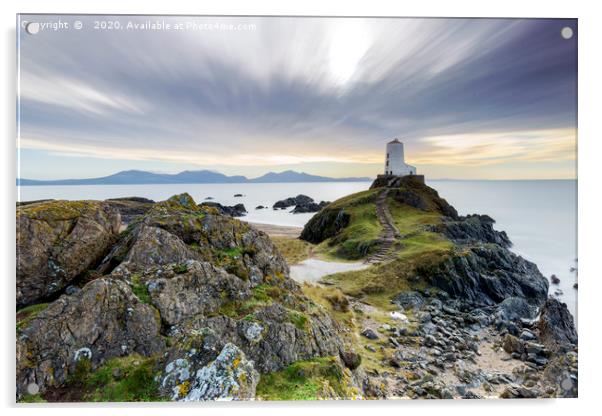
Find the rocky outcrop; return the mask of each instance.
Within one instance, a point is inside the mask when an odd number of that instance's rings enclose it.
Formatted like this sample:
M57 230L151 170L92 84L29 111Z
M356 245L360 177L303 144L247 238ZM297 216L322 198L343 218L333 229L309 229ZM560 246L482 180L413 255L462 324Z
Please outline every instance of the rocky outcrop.
M165 347L165 342L160 333L161 324L157 311L139 300L125 282L109 279L97 279L87 285L80 291L71 296L63 295L35 317L23 328L17 332L17 396L22 395L29 384L34 383L42 393L48 388L62 385L75 373L81 364L92 369L111 358L136 353L147 356L161 352Z
M447 217L454 219L458 218L457 212L445 199L441 198L436 190L425 185L420 179L420 177L410 175L401 177L378 177L372 184L370 189L374 189L386 187L392 189L389 193L394 199L403 204L423 210L437 211Z
M121 216L122 223L126 225L130 224L133 221L142 216L151 209L155 201L146 198L138 197L125 197L123 198L115 198L106 200L105 203L119 212Z
M283 305L279 302L275 302L270 305L261 307L242 319L223 315L209 316L198 315L172 328L172 332L177 340L169 357L182 357L190 353L191 344L196 351L219 351L227 343L236 344L255 363L255 367L261 374L279 370L296 361L310 359L317 356L337 355L342 347L341 332L343 328L324 311L316 311L310 315Z
M259 284L266 278L279 280L289 274L287 263L275 247L267 235L244 223L222 215L213 207L199 207L187 193L156 204L142 219L131 226L103 261L101 271L108 273L115 269L122 273L143 270L151 265L161 266L172 263L182 262L188 259L208 261L243 279Z
M463 254L450 256L436 265L422 268L418 268L418 274L433 286L446 292L451 296L478 305L495 305L510 297L521 297L536 306L543 304L547 298L548 282L539 271L536 265L502 247L495 245L484 245L468 248Z
M233 206L226 206L216 202L204 202L198 205L204 207L211 207L216 209L220 214L232 217L241 217L246 215L247 213L246 207L242 203L236 204Z
M25 310L18 313L17 370L18 398L26 393L32 382L45 398L61 398L60 390L82 388L73 382L84 374L94 373L113 358L138 354L157 364L157 380L162 380L159 390L165 397L175 400L253 399L260 373L280 370L296 361L338 355L342 347L342 329L323 307L310 302L288 275L288 266L268 237L247 224L220 214L214 207L199 207L188 194L182 194L158 203L133 220L121 234L95 272L94 279L82 287L70 286L66 293L45 308L41 305L32 312ZM119 214L105 204L97 203L119 218Z
M119 213L105 203L93 201L51 201L47 202L25 205L17 208L16 220L17 270L16 284L17 288L16 300L18 306L34 303L57 294L81 274L94 267L105 255L118 234L121 222Z
M464 217L460 217L455 220L446 219L439 225L432 227L432 231L441 233L457 244L465 244L486 243L495 244L507 248L513 245L504 231L498 231L493 228L494 220L487 215L479 215L475 214Z
M311 213L320 211L323 208L327 206L330 202L324 201L317 203L311 198L305 195L301 194L295 197L290 197L283 200L277 201L273 206L273 210L280 209L285 209L291 207L295 208L290 212L295 213Z
M152 305L158 309L164 323L168 325L174 325L187 318L200 314L205 315L216 314L222 306L230 302L247 300L251 296L250 283L242 280L238 277L231 274L206 262L189 260L185 263L151 270L137 279L136 284L145 286L148 291Z
M312 243L317 244L327 239L335 236L339 231L348 226L351 218L349 214L344 209L332 208L326 208L319 213L320 214L313 216L304 227L300 236L301 239Z

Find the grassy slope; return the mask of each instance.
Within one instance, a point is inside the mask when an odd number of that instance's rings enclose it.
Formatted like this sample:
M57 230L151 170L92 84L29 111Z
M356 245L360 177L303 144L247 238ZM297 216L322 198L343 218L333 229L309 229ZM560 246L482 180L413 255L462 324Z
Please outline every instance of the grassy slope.
M441 214L435 211L425 211L402 204L390 197L387 201L396 226L403 236L394 249L396 251L394 260L373 266L364 270L340 273L329 276L328 280L335 284L348 295L361 298L366 302L385 309L392 309L390 302L391 297L402 291L421 286L422 282L415 280L415 271L417 267L439 262L445 256L452 252L453 244L442 235L428 231L428 227L441 221ZM374 217L360 216L360 225L354 223L358 217L352 216L351 225L344 230L348 239L366 243L374 238L374 234L362 232L365 228L380 229L374 212ZM375 209L373 202L367 202L350 208L356 212L367 212ZM330 247L330 253L334 256L341 252L335 247ZM321 244L328 247L338 236ZM357 200L357 194L344 199Z
M347 213L350 214L350 224L338 233L338 235L321 243L317 248L316 252L322 256L334 260L355 260L364 257L359 253L365 250L365 255L369 254L374 248L374 241L378 239L382 231L376 215L376 210L374 202L379 191L378 189L364 191L350 195L340 199L329 205L330 209L344 208Z

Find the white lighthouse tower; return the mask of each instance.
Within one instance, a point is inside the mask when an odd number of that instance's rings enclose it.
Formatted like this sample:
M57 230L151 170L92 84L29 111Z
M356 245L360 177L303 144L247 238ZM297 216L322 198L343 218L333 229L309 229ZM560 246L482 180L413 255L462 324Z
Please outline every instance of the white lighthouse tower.
M399 176L416 175L416 167L406 164L404 158L404 145L397 139L389 142L386 147L385 176Z

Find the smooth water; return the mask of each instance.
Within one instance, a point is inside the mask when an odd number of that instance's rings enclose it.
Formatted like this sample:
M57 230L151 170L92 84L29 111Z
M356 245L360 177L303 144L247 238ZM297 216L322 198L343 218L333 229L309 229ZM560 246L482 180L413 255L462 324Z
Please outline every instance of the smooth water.
M577 252L577 182L569 180L531 181L447 181L427 181L428 185L434 188L463 215L472 213L487 214L496 220L496 229L506 231L514 244L512 250L535 263L546 277L555 274L562 280L559 286L551 285L550 294L559 288L565 293L558 298L566 302L572 313L576 314L577 292L573 287L577 274L569 269L576 266ZM294 214L281 210L274 211L271 206L278 200L304 193L318 201L332 201L352 193L368 189L370 182L352 182L348 183L278 183L256 184L184 184L162 185L105 185L83 186L27 186L19 188L19 200L24 201L42 199L102 199L131 196L145 197L158 201L179 193L188 192L198 203L210 196L224 205L244 204L248 211L245 221L288 226L303 226L314 214ZM269 209L255 210L257 205L264 205ZM244 197L233 197L240 192Z

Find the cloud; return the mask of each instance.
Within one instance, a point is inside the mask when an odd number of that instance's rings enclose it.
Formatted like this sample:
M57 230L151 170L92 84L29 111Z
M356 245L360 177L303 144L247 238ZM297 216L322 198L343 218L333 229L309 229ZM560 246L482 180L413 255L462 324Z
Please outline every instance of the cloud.
M497 19L378 19L165 17L170 22L251 24L255 30L241 32L215 31L158 32L81 30L76 37L72 31L46 32L20 38L21 144L29 148L103 158L124 158L204 165L292 164L299 161L368 164L381 162L384 143L393 136L403 139L413 163L486 165L501 160L528 160L535 163L560 157L576 157L571 145L576 125L576 38L563 40L559 29L568 25L577 30L575 20ZM87 29L97 17L81 16ZM144 22L148 17L124 17L118 19Z

